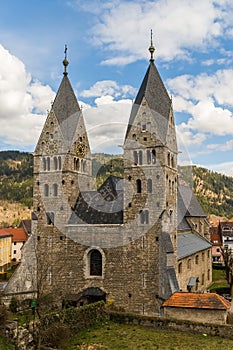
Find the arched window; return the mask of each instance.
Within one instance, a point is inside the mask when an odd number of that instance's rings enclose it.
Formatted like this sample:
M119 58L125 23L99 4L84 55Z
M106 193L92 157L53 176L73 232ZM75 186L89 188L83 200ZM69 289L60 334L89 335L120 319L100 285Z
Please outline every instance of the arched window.
M86 164L86 160L83 160L83 172L86 172L86 167L87 169Z
M47 170L50 171L50 159L51 158L47 157Z
M96 249L94 249L90 251L90 276L102 276L102 254Z
M152 151L152 164L156 164L156 152L154 148Z
M170 153L168 153L167 156L167 163L169 167L170 165Z
M137 151L134 151L133 153L134 159L134 163L137 164L138 164L138 155Z
M53 158L54 164L54 170L57 170L58 168L58 162L57 157L55 157Z
M181 261L178 265L178 273L182 273L182 263Z
M47 197L49 196L49 186L50 185L46 184L44 186L44 196Z
M61 170L61 156L59 156L58 159L58 169Z
M55 197L58 196L58 186L55 182L55 184L53 184L53 194Z
M140 213L140 223L143 224L149 224L149 211L147 210L141 210Z
M140 179L137 179L136 182L137 193L141 193L142 190L141 181Z
M139 164L142 165L142 152L140 149L139 154Z
M151 151L149 150L147 150L147 164L151 164Z
M151 123L149 122L147 122L146 126L148 131L152 130L151 129Z
M148 193L152 193L152 179L148 179L147 184L147 189Z
M46 171L46 160L43 156L42 163L43 161L43 170Z
M191 269L191 259L189 258L187 262L187 268L190 269Z

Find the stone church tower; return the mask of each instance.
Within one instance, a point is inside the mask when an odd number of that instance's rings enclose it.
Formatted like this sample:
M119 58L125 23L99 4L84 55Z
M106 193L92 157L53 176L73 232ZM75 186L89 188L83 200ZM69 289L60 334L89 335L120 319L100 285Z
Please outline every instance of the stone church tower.
M151 42L150 50L151 56L149 66L132 108L124 144L124 178L111 176L96 191L92 185L92 169L90 149L83 116L67 75L68 62L66 56L64 62L64 75L59 89L46 121L34 153L34 210L32 218L32 238L34 242L36 273L33 277L36 282L38 296L51 293L56 298L56 303L69 302L78 305L102 299L111 299L116 306L126 311L152 315L159 315L162 302L179 289L176 276L177 233L177 146L172 103L154 63L154 48ZM22 278L18 289L29 290L35 287L35 283L30 286Z

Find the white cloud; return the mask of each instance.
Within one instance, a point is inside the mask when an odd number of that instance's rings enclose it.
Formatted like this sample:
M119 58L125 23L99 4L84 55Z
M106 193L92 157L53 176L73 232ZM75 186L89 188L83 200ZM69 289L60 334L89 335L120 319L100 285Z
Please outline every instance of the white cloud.
M30 74L26 72L24 64L1 45L0 46L0 60L2 63L0 66L0 137L6 145L11 145L11 147L23 149L27 146L33 146L38 138L45 118L46 108L50 107L50 102L54 97L54 93L49 86L44 86L38 81L33 82Z
M110 148L116 145L122 145L124 141L125 132L127 127L130 113L132 105L132 101L124 99L124 100L115 101L112 96L104 96L95 100L96 107L91 107L84 110L83 112L86 123L91 149L96 152L105 152L106 148ZM122 150L118 148L114 150L118 153L121 153Z
M232 91L233 69L225 69L221 70L218 70L211 75L204 73L196 76L190 75L186 75L178 76L173 79L169 79L167 82L168 86L172 91L176 95L181 96L186 99L191 99L196 101L203 100L210 97L214 98L218 104L223 104L233 106Z
M99 81L94 84L89 90L85 90L81 92L80 96L85 97L99 97L103 96L110 95L114 97L119 97L124 98L128 96L134 96L136 92L136 89L129 85L123 85L121 86L117 84L117 82L110 80L102 80L104 81Z
M204 51L210 47L212 48L218 45L217 39L223 34L226 36L231 34L231 21L233 10L233 4L228 0L196 0L198 1L185 0L129 1L86 1L84 2L76 1L80 9L99 15L95 19L96 24L93 27L92 31L93 35L92 42L100 46L105 48L106 52L110 53L110 57L103 61L104 64L116 64L120 65L135 61L135 59L144 59L146 54L145 51L145 43L149 43L149 30L152 28L156 31L154 40L158 49L158 54L160 58L168 61L178 57L188 59L189 57L189 50Z
M221 151L225 152L223 151L229 151L233 150L233 140L229 140L227 141L223 144L208 144L207 147L208 149Z
M227 175L232 177L233 175L233 162L231 161L229 162L224 162L216 164L210 164L208 165L208 169L210 169L216 172Z
M187 121L178 126L178 130L181 129L187 140L187 144L197 145L196 135L200 134L223 135L233 135L233 106L232 93L233 69L217 70L213 75L207 75L206 73L195 76L189 75L183 75L167 81L168 86L173 95L174 110L187 115ZM205 139L200 138L201 143Z

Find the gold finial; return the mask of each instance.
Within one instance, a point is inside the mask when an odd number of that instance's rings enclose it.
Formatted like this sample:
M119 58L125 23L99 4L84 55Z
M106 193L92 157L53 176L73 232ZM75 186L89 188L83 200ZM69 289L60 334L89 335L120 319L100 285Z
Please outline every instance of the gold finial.
M67 67L69 63L67 59L67 45L65 45L65 51L64 49L65 57L63 61L64 69L64 70L63 74L66 75L68 74L66 68L67 70Z
M151 44L149 48L149 51L151 55L150 62L153 62L154 61L154 57L153 57L155 49L154 45L153 44L153 39L152 41L153 37L153 33L151 28Z

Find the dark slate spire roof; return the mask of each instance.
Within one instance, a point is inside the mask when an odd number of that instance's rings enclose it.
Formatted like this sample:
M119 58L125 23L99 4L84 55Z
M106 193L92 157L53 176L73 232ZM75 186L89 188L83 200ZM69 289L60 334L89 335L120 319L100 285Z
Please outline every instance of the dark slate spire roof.
M75 114L79 112L80 112L80 108L73 90L70 82L68 78L67 74L64 74L62 81L59 88L52 107L59 123L60 124L66 120L66 119Z
M150 108L152 112L156 112L163 116L167 120L168 120L172 102L163 83L163 82L155 65L154 64L153 60L151 60L145 76L142 83L134 103L132 109L129 121L129 124L127 132L127 135L133 123L138 110L141 103L144 97L145 97Z
M118 177L114 176L110 176L101 186L97 191L86 191L81 192L78 197L74 208L69 221L69 224L84 224L82 223L91 224L123 224L123 194L122 179Z

